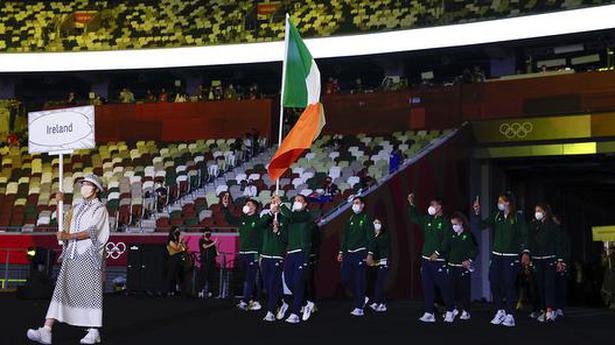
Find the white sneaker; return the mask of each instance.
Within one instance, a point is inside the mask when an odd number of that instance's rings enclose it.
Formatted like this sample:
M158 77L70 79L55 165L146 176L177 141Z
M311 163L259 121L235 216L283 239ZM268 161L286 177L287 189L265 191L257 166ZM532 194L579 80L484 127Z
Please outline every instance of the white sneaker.
M436 322L436 319L433 313L429 313L425 312L421 318L419 318L419 321L427 323L432 323Z
M456 318L459 314L459 310L456 308L452 311L453 315L453 318Z
M515 327L515 320L513 315L511 314L507 314L501 325L508 327Z
M533 312L528 316L532 319L538 319L538 318L541 314L540 312L536 311Z
M303 321L307 321L315 310L315 306L314 302L308 301L303 311L302 315L302 319Z
M369 298L366 296L364 300L364 303L363 307L364 309L367 305L369 301Z
M91 329L88 329L88 332L85 337L80 340L80 344L96 344L101 342L101 338L98 329L93 328L89 328Z
M464 310L463 310L460 317L458 318L461 320L470 320L471 316L470 313Z
M248 304L246 302L242 301L238 304L237 303L237 308L243 311L247 311L249 310L248 308Z
M205 296L203 291L199 291L201 292L198 292L198 298L202 298L201 299L205 297L203 296Z
M545 318L546 314L545 313L541 313L536 319L538 321L542 323L543 322L545 322Z
M264 318L263 320L268 322L272 322L276 321L276 317L275 316L272 312L268 312Z
M444 318L444 322L451 323L454 321L456 315L451 311L447 311Z
M296 324L300 322L300 320L299 316L295 314L292 314L285 320L287 323Z
M41 327L37 329L28 329L27 334L27 338L32 341L37 342L41 344L51 344L52 342L52 333L50 329L43 327Z
M250 301L248 309L251 311L257 311L262 309L262 308L261 304L257 301Z
M490 323L495 325L499 325L503 322L506 317L506 312L503 310L498 310L495 315L493 319L490 322Z
M355 316L359 317L364 315L364 310L359 308L355 308L350 314L354 316Z
M378 310L379 305L377 303L373 303L369 305L369 309L370 307L373 311L377 312Z
M285 302L284 301L282 305L279 309L276 316L277 320L281 320L284 319L286 313L289 307L289 305Z
M548 311L546 312L545 321L547 322L551 322L555 321L557 317L557 313L554 311Z
M563 317L564 315L564 311L562 309L558 309L555 311L557 315L557 317Z
M386 312L387 310L387 306L384 304L380 304L377 309L378 312Z

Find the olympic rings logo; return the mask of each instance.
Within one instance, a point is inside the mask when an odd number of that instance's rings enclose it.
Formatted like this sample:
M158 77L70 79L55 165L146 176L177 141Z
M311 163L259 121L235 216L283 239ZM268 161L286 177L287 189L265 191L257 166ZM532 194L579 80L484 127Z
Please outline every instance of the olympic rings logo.
M125 243L121 242L116 243L110 242L108 242L105 246L105 247L107 254L106 258L111 258L116 260L126 251L126 247Z
M524 138L533 131L533 124L530 122L522 122L524 123L516 122L510 123L502 123L499 127L499 132L508 139L512 139L515 138L520 139Z

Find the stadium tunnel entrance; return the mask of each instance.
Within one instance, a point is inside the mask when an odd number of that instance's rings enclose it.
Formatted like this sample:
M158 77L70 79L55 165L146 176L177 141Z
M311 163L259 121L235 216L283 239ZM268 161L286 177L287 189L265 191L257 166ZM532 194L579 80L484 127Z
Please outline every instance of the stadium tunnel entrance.
M478 195L483 210L491 212L495 210L498 194L505 191L513 192L518 209L528 221L533 219L534 207L538 201L549 204L554 214L559 217L570 239L571 249L571 258L569 266L569 303L581 305L601 305L600 293L605 270L603 266L604 242L592 240L592 227L615 225L615 215L612 204L615 197L615 127L608 122L609 113L603 113L517 119L506 119L475 122L473 128L476 144L471 165L470 191L474 198ZM481 250L479 273L474 276L473 294L475 298L490 298L488 275L490 231L476 231Z

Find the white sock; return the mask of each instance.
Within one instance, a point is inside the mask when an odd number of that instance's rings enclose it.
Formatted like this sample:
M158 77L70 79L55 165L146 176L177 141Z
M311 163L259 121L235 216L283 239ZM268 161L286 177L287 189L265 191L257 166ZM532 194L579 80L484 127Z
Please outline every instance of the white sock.
M52 328L50 326L44 325L43 328L44 329L50 332L52 331Z

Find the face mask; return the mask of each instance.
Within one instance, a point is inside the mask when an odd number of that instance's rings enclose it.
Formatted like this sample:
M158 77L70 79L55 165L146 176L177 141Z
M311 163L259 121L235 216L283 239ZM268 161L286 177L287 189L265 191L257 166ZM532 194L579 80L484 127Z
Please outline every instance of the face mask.
M374 228L376 231L380 231L382 227L382 224L380 223L374 223Z
M544 217L544 213L542 212L535 212L535 216L536 220L541 221Z
M85 185L85 184L81 186L80 192L82 196L85 199L89 199L87 198L91 197L94 192L94 187L89 185Z
M498 205L497 206L500 211L505 211L507 207L506 206L504 203L498 203Z
M434 216L436 213L436 208L433 206L429 206L428 210L427 211L430 216Z
M248 205L244 205L242 209L242 212L247 215L250 211L250 207Z
M303 204L301 202L297 201L294 201L292 207L292 211L301 211L303 208Z
M362 208L361 209L361 205L357 204L353 204L352 207L353 212L356 214L360 213Z
M463 226L460 224L453 224L452 227L454 231L458 234L460 234L463 230Z

